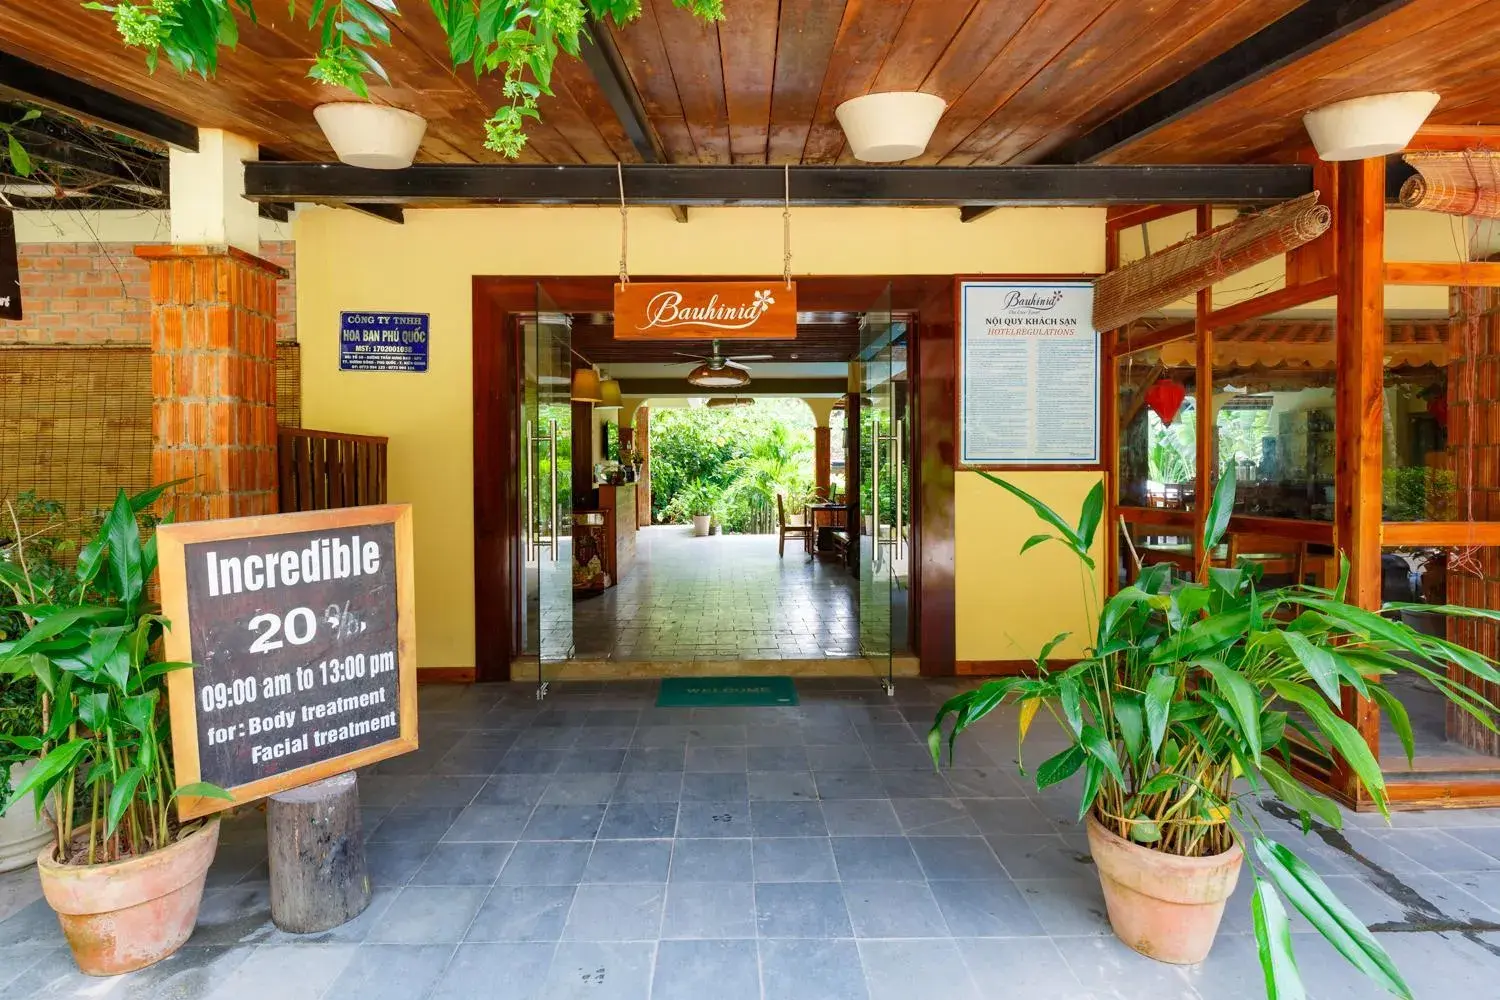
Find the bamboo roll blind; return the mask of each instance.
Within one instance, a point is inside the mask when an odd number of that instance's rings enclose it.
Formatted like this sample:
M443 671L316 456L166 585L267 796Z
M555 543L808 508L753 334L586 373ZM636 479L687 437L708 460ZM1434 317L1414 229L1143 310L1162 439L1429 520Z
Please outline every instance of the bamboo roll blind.
M119 487L134 493L149 487L152 443L150 350L141 346L0 347L0 501L30 490L40 499L58 501L71 514L83 515L110 505ZM277 352L278 424L300 427L300 349L296 343L280 343Z
M1303 245L1325 233L1331 224L1331 210L1317 203L1317 191L1189 238L1102 276L1095 284L1094 325L1096 330L1114 330L1211 285L1228 276Z
M1401 207L1455 215L1500 218L1500 154L1479 151L1406 154L1404 160L1419 172L1405 181L1400 189L1399 200Z

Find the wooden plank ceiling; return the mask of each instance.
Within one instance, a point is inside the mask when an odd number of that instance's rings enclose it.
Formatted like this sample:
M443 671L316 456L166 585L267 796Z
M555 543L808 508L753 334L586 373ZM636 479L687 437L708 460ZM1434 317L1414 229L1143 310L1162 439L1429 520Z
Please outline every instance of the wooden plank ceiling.
M880 90L916 89L943 96L951 104L920 163L950 165L1030 163L1179 78L1299 5L1299 0L727 0L728 21L706 26L666 0L642 0L642 17L613 33L649 120L670 161L680 163L850 163L834 109L845 99ZM1500 68L1500 0L1415 0L1406 8L1294 65L1113 155L1120 162L1246 162L1282 156L1304 143L1299 113L1332 99L1407 87L1435 88L1445 96L1432 121L1461 126L1500 119L1500 97L1488 82ZM5 0L0 7L0 49L145 102L195 124L246 132L279 156L323 161L331 155L310 114L316 104L341 96L305 77L313 52L304 14L293 19L279 0L262 0L260 26L244 28L239 50L227 54L215 81L145 73L140 53L121 46L109 19L70 0ZM482 122L501 100L498 82L451 70L442 34L422 0L408 0L391 48L380 53L394 86L374 89L376 99L416 110L431 122L422 159L439 162L496 161L482 146ZM640 160L596 80L580 61L562 59L524 159L558 163Z

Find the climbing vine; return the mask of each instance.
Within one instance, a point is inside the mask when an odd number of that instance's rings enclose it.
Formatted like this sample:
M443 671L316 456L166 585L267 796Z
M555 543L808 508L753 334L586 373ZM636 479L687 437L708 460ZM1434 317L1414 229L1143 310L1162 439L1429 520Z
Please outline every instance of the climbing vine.
M477 77L500 73L506 101L484 125L486 147L509 158L518 157L526 142L526 121L539 119L538 98L551 92L551 75L558 55L578 56L587 13L622 26L640 15L640 0L427 0L427 6L445 32L454 68L470 67ZM127 45L144 49L148 69L154 72L163 57L180 72L211 76L217 71L219 50L237 45L241 19L252 25L257 21L256 0L155 0L125 3L88 2L83 6L112 15L117 31ZM392 22L402 14L394 0L302 0L307 29L317 37L317 54L307 75L367 99L370 77L391 82L374 52L391 41ZM671 0L675 4L710 22L724 19L723 0ZM289 0L289 14L300 21L298 0Z

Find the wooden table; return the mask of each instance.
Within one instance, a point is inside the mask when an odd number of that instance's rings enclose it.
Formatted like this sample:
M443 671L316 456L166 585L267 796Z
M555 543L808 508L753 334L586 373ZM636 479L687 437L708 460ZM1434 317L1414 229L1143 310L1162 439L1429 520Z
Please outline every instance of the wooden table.
M823 502L808 505L806 509L813 529L809 534L807 542L808 551L812 552L815 545L819 552L829 547L823 544L823 532L845 527L847 518L847 505L842 503Z

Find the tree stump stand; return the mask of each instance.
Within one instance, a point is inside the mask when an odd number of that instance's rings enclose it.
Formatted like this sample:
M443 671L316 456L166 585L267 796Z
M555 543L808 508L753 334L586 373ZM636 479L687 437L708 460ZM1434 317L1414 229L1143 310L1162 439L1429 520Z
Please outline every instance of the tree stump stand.
M267 816L272 920L278 928L291 933L317 933L342 925L362 913L372 898L361 829L356 775L349 773L269 796Z

